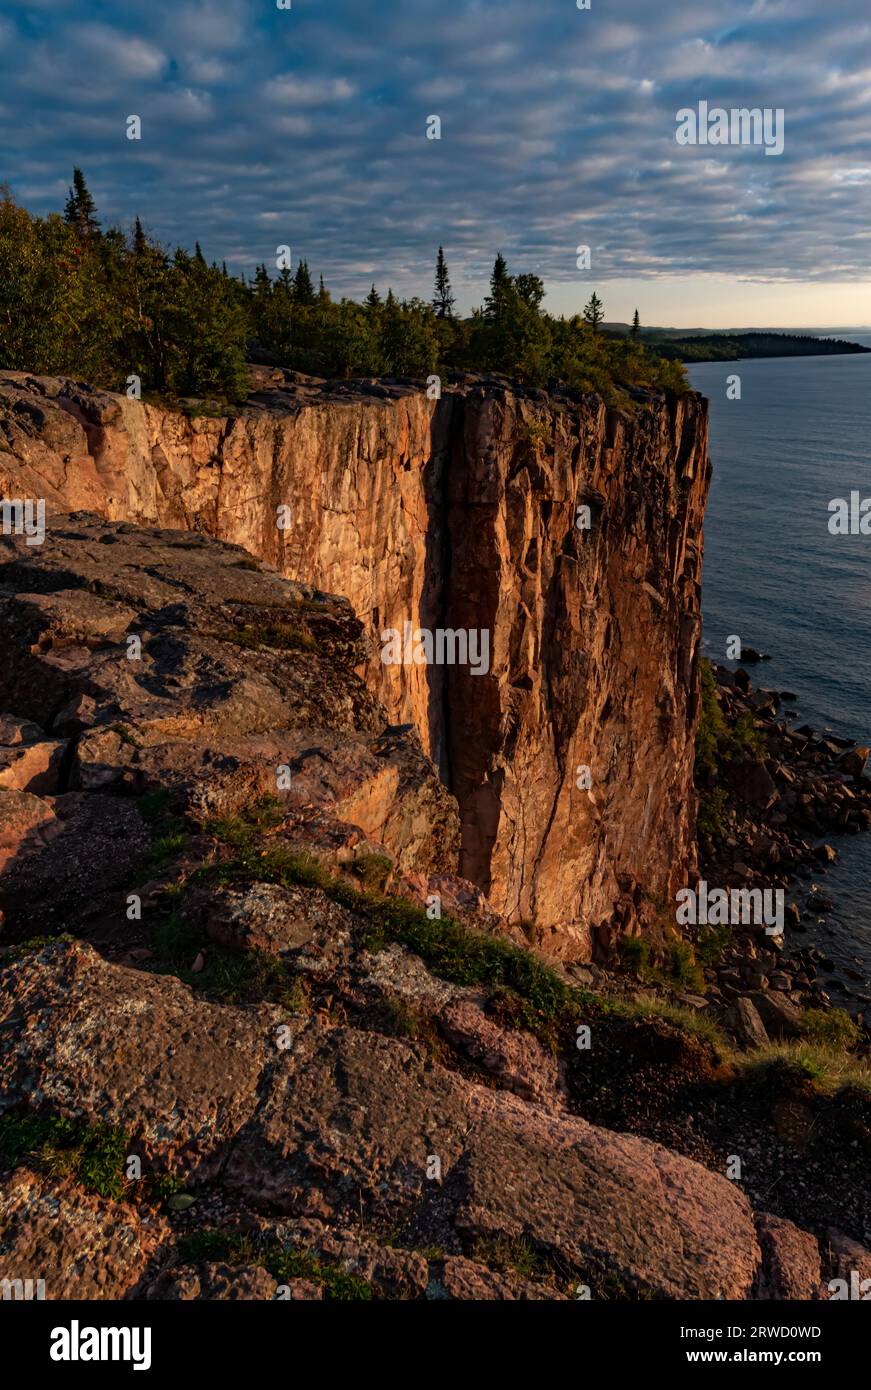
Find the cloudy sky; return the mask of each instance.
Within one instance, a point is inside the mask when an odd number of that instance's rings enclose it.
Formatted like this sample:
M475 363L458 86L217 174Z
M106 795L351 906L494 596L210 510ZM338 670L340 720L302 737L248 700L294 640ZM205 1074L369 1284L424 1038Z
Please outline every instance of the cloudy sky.
M534 270L546 279L550 310L573 313L598 288L609 319L627 319L637 303L644 322L687 326L871 324L871 10L868 0L591 0L587 11L570 0L303 0L279 11L278 0L2 0L0 22L0 169L18 200L40 214L62 207L74 163L84 169L104 222L129 223L136 213L162 242L194 245L246 274L286 242L338 293L363 294L370 282L429 297L435 248L443 242L462 309L482 300L494 252L502 248L512 270ZM781 157L766 156L761 147L678 145L675 113L702 100L713 106L784 108L785 148ZM576 269L577 246L591 246L592 270ZM141 117L142 140L125 138L129 115ZM441 120L441 140L426 139L428 117Z

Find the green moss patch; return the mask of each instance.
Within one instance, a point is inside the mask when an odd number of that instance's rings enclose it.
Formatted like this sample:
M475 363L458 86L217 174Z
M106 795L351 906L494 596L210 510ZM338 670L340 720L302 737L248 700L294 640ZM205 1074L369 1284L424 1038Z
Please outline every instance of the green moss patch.
M13 1168L23 1164L55 1177L71 1177L89 1191L114 1199L122 1198L125 1188L125 1163L129 1148L128 1138L120 1128L103 1123L89 1124L84 1121L58 1117L32 1115L18 1116L8 1114L0 1117L0 1168Z

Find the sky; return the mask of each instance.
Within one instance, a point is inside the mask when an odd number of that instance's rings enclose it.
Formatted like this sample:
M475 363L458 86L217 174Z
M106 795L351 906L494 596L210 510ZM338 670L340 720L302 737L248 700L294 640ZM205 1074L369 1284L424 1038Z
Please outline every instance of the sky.
M549 311L574 314L596 289L609 320L627 320L638 306L643 323L681 327L856 326L871 324L871 9L868 0L731 0L589 0L588 10L571 0L332 0L216 0L2 0L0 11L0 170L18 201L39 214L62 209L74 164L83 168L103 223L129 225L136 214L162 243L192 247L246 275L286 244L338 295L362 296L371 284L429 298L436 248L443 243L460 310L482 302L495 252L501 249L512 271L533 271L545 279ZM679 144L677 112L708 106L782 109L784 153L769 156L761 145ZM141 140L126 138L131 115L141 118ZM590 269L577 267L580 246L590 247ZM434 115L441 121L440 139L426 138Z

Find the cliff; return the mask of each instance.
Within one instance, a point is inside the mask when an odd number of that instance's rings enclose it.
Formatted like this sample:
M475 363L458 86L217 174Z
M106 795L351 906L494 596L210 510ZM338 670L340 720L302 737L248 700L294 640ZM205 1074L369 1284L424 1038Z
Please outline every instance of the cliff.
M5 372L0 379L0 492L7 497L44 497L51 512L86 510L106 518L198 531L241 545L285 576L347 598L370 638L361 671L394 725L412 724L460 809L459 873L482 888L496 911L552 953L582 960L607 953L618 933L644 930L694 866L692 762L696 713L702 520L709 477L706 403L694 393L676 399L640 393L633 415L607 411L598 398L519 390L502 381L461 378L435 402L413 386L320 384L260 369L257 392L235 418L192 417L64 381ZM384 664L381 633L417 629L487 633L488 666Z

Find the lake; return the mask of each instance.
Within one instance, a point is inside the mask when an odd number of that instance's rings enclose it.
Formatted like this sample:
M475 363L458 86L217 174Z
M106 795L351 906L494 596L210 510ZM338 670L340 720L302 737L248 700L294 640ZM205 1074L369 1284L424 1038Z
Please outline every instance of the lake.
M828 503L856 491L871 498L871 355L766 359L690 365L691 384L710 398L713 479L706 517L702 599L705 655L726 664L726 639L732 633L773 659L748 668L755 686L796 691L799 721L871 744L871 536L830 534ZM817 880L836 905L823 924L796 940L821 946L837 963L864 970L866 993L871 985L871 833L834 839L841 861ZM741 378L741 400L726 398L726 378L736 374ZM871 347L871 334L855 334L851 339Z

